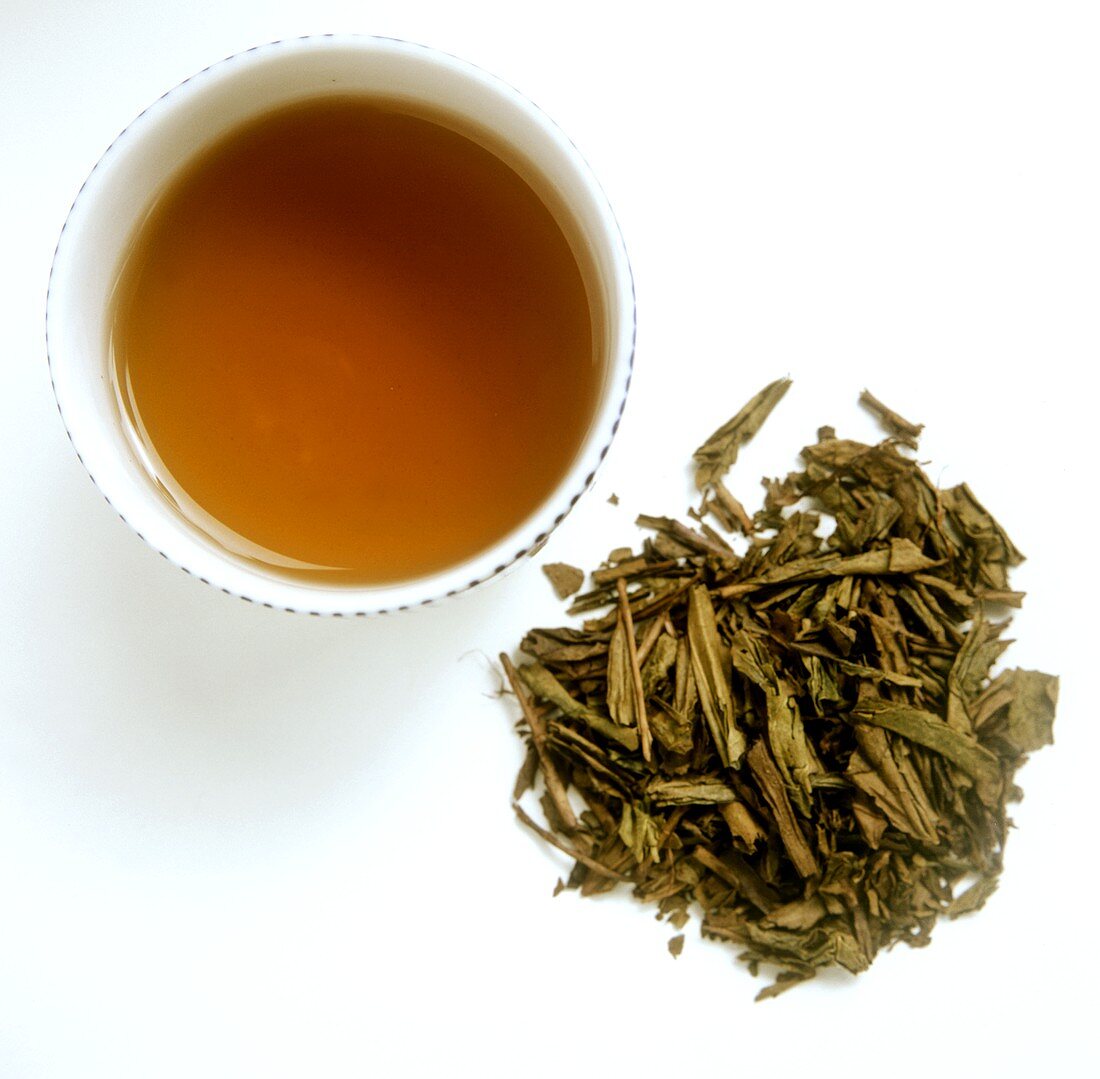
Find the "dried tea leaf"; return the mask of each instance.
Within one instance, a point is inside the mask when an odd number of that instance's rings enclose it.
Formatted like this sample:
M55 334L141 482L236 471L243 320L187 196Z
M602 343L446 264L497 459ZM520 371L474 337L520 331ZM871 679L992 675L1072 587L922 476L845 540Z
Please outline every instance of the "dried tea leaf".
M743 849L751 850L767 836L744 801L734 800L721 805L719 811L735 840L739 840Z
M1053 744L1053 724L1058 697L1059 683L1058 678L1041 672L1018 669L1008 672L1008 688L1011 695L1003 737L1021 754L1033 752L1045 745Z
M776 978L775 982L759 991L754 1000L759 1002L776 997L804 982L812 977L812 973L807 973L791 971L783 971Z
M1007 646L1007 642L1002 642L999 637L1008 624L995 625L987 622L979 611L956 656L947 680L948 697L946 719L949 726L962 733L971 733L975 730L969 704L977 695L980 688L987 679L994 663Z
M856 728L857 748L850 754L846 775L856 787L869 797L897 831L928 845L938 845L939 817L929 800L922 784L913 781L912 772L905 760L900 760L894 755L892 741L884 730L870 728Z
M652 755L652 739L649 727L644 689L635 636L633 621L625 582L620 578L616 582L619 605L619 618L618 627L621 627L625 650L625 659L632 699L632 717L638 730L639 742L643 758L648 762Z
M669 672L675 664L678 652L678 641L665 633L660 633L655 639L652 647L644 661L642 676L643 694L647 698L656 693L659 687L667 683ZM643 651L639 647L639 658Z
M860 403L873 412L888 432L912 448L917 448L917 440L924 428L924 424L915 424L903 418L872 395L868 390L864 389L859 398Z
M607 738L614 740L628 750L637 748L638 740L636 731L619 728L609 720L573 698L547 669L537 662L522 667L519 672L527 686L536 697L555 705L567 715L582 720L588 727Z
M513 789L512 800L517 801L528 791L533 789L539 770L539 755L533 743L529 743L526 750L524 760L517 775Z
M767 386L754 397L729 421L716 430L695 452L697 487L702 490L722 477L735 462L741 447L755 435L774 408L786 393L791 383L790 379L779 379Z
M674 707L658 699L658 710L650 718L650 725L654 738L671 754L688 754L693 746L693 733L694 721L689 713L677 711Z
M690 915L686 909L677 909L669 916L668 920L676 929L682 929L690 919Z
M591 857L561 841L551 832L541 827L517 804L513 803L513 809L517 817L522 823L545 841L569 856L582 865L602 876L610 877L616 880L623 880L627 879L624 875L604 865Z
M986 804L991 804L1001 792L1001 773L996 756L972 738L952 728L942 719L928 712L877 698L868 697L862 700L850 714L853 721L877 726L894 732L939 754L956 765L976 782L979 795Z
M999 524L979 502L965 483L940 493L940 501L952 531L956 533L960 549L960 559L967 582L978 589L1008 592L1008 568L1021 564L1023 557Z
M889 546L846 557L837 556L828 558L812 557L796 560L768 571L757 578L732 584L719 589L719 594L724 597L742 596L772 585L857 575L911 574L938 565L938 561L928 558L908 539L891 538Z
M626 639L626 630L620 619L613 630L608 652L607 673L607 699L608 709L614 721L622 726L637 727L632 674Z
M737 564L738 560L729 547L704 534L692 529L673 519L662 517L655 517L643 514L636 517L636 522L640 527L653 529L674 542L675 546L669 557L676 558L681 557L685 552L703 555L711 555L720 561L733 565Z
M770 808L781 840L797 872L804 877L812 877L818 868L812 851L797 824L785 786L767 748L762 740L758 740L748 752L748 763L756 779L760 793Z
M682 953L685 939L683 934L678 934L670 939L668 943L668 948L669 952L674 958L678 958Z
M542 718L528 701L516 669L505 654L501 654L500 660L511 688L519 703L531 733L533 747L545 778L548 798L553 807L558 829L570 833L576 831L578 823L568 799L567 791L547 746L547 731ZM522 779L524 791L530 787L531 783L521 770L514 789L520 791Z
M748 862L734 852L728 852L720 859L705 847L699 846L692 851L692 858L742 895L760 911L765 914L776 909L782 902L777 892L764 881Z
M734 637L731 648L732 664L741 674L763 691L767 718L767 734L771 752L786 785L788 795L803 816L810 816L810 798L813 776L821 770L806 738L794 687L778 675L765 650L765 637L742 630Z
M852 800L852 813L858 827L871 850L877 850L889 827L889 821L881 813L877 812L868 799L855 796Z
M764 926L795 930L807 930L817 925L828 913L827 907L819 895L795 900L771 911L762 921Z
M660 829L656 821L640 805L624 802L618 835L624 846L631 851L635 861L640 864L650 857L655 861L659 858L659 843Z
M692 668L701 706L721 761L726 767L736 767L745 753L746 745L744 737L736 724L730 692L731 666L728 650L724 648L718 634L713 606L707 589L703 586L695 586L690 593L687 628Z
M584 572L577 567L564 563L549 563L542 567L544 573L547 577L559 599L565 599L579 591L584 581Z
M953 919L965 914L980 910L997 888L999 883L999 878L994 875L980 877L952 901L947 907L946 914Z
M755 527L753 520L743 505L726 487L720 478L711 482L711 494L704 499L702 513L710 512L727 532L739 531L748 536L753 534Z
M737 801L737 796L734 790L720 780L702 777L695 778L655 780L646 785L646 793L656 805L685 805L696 804L715 805Z

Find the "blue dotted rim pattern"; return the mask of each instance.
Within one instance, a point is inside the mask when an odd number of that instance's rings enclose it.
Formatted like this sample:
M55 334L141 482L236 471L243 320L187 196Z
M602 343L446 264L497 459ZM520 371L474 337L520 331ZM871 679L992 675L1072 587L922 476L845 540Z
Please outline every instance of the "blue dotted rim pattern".
M580 489L572 495L565 509L556 516L548 529L542 532L527 546L483 576L473 579L464 585L414 603L349 612L323 612L273 604L213 583L152 545L113 503L100 486L76 446L57 395L49 342L50 301L58 255L73 212L90 180L109 157L121 138L154 106L206 72L241 59L255 52L303 41L317 41L329 39L390 42L422 49L429 54L445 56L484 74L488 73L469 62L444 51L398 38L380 35L330 34L306 35L263 43L229 56L196 72L169 89L139 113L112 141L85 179L72 203L54 250L46 298L45 337L51 388L67 437L90 480L120 520L164 559L188 575L228 595L265 608L316 617L366 617L389 614L433 605L486 583L498 577L520 560L537 552L591 486L619 428L632 381L637 335L637 304L633 274L628 258L624 260L631 305L631 338L627 355L627 370L622 395L607 441L600 450L596 465L585 478ZM562 134L580 161L584 164L593 183L603 198L625 253L625 240L613 210L588 163L572 141L539 106L494 74L493 80L501 83L534 108Z

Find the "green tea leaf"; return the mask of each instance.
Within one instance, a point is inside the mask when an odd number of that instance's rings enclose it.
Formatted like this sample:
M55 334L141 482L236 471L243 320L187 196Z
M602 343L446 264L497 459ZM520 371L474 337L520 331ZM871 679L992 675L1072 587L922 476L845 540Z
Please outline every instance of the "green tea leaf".
M860 702L850 715L853 720L890 730L941 755L956 765L976 782L979 795L988 805L999 796L1001 789L1001 776L997 758L973 738L952 728L942 719L928 712L876 698L866 698Z
M1020 754L1036 751L1045 745L1053 744L1053 724L1058 696L1059 678L1036 671L1017 669L1009 673L1012 700L1008 709L1005 737Z
M731 669L728 650L724 648L718 634L714 611L707 588L697 585L691 590L688 610L687 625L692 668L702 710L719 756L726 767L738 767L746 748L744 736L737 727L730 692Z
M638 746L637 731L620 728L603 716L572 698L554 676L540 664L532 663L520 668L520 674L527 686L536 697L555 705L567 715L581 720L594 731L617 742L630 751Z
M896 437L905 444L915 449L918 445L917 440L923 429L924 424L915 424L903 418L872 395L868 390L864 389L859 398L860 403L873 412L889 433Z
M754 436L791 385L790 379L780 379L769 384L754 397L730 420L715 431L695 452L697 487L701 490L722 477L736 461L740 448Z
M908 539L891 538L889 546L845 557L835 556L822 558L818 556L799 559L774 568L755 578L724 586L718 590L722 597L744 596L764 588L780 584L861 575L910 574L937 566L939 562L926 556Z
M947 908L946 912L949 917L953 919L965 914L980 910L998 887L999 881L998 876L981 876L951 902Z
M797 872L803 877L813 876L817 869L816 861L795 819L785 785L763 741L758 740L748 752L748 762L762 796L772 811L781 841Z
M715 805L734 802L738 799L734 790L720 780L700 778L655 780L649 783L646 788L647 794L656 805L689 805L694 804Z
M626 727L637 727L637 719L630 661L626 641L626 630L620 620L613 629L608 654L607 683L607 702L609 711L613 720L620 725Z

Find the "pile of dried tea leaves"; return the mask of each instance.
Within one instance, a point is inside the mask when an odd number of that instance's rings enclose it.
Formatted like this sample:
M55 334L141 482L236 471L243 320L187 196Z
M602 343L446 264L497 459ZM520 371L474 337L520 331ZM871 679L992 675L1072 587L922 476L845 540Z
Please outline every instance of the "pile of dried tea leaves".
M926 944L937 917L977 910L996 888L1008 825L1006 804L1022 795L1012 780L1025 755L1051 742L1058 679L1032 670L990 671L1006 647L1007 619L992 617L1023 598L1009 587L1008 572L1023 557L966 485L939 491L908 453L921 429L865 393L862 398L891 436L875 446L841 439L828 427L801 453L805 469L765 483L764 507L750 516L722 478L788 388L784 379L765 388L695 453L702 502L691 525L665 517L638 518L651 533L639 551L615 549L568 612L590 615L580 628L534 629L522 640L523 665L501 659L524 716L518 725L529 747L513 792L519 819L576 861L565 887L591 896L626 882L678 930L700 910L703 936L733 942L749 965L774 964L781 972L760 997L772 996L832 965L863 972L883 946ZM517 803L537 787L547 827L538 824ZM556 569L562 589L575 585Z

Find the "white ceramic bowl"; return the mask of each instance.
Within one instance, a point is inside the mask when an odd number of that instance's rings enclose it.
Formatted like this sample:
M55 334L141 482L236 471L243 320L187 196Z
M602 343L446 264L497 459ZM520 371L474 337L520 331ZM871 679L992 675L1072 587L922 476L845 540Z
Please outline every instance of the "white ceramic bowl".
M484 583L538 549L592 481L616 431L630 381L634 345L635 313L632 279L623 240L606 198L579 151L547 116L509 85L464 61L415 44L383 38L333 34L276 42L235 55L196 74L158 99L119 135L85 181L69 214L54 256L47 305L47 342L53 388L70 439L92 479L123 520L165 558L211 585L250 601L292 611L337 615L380 613L430 603ZM590 429L563 481L536 511L490 548L452 568L405 582L376 587L311 584L280 577L231 554L182 516L161 491L134 451L115 395L109 345L111 295L124 254L154 197L182 166L206 146L250 118L292 101L327 94L370 93L405 98L447 111L490 133L555 189L589 251L606 308L607 346L603 384Z

